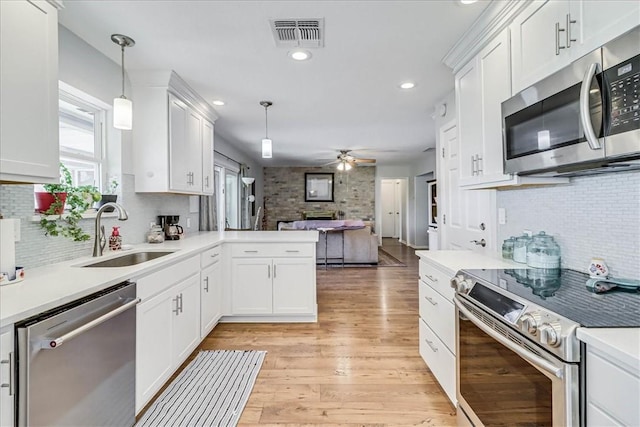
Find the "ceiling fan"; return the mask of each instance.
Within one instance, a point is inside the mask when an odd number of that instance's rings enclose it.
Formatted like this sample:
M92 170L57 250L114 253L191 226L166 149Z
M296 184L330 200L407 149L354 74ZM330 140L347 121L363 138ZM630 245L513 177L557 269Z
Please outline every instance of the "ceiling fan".
M371 159L357 158L349 154L352 150L340 150L340 153L335 161L328 163L333 164L337 163L337 169L341 171L348 171L353 167L359 164L363 164L367 163L369 164L377 162L375 159Z

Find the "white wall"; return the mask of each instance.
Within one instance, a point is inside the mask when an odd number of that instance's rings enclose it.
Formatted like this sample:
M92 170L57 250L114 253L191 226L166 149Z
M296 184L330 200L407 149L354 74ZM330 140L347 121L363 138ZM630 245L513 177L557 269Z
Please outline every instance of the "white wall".
M406 185L402 194L406 201L404 205L403 228L400 240L412 247L417 246L417 233L419 228L416 221L417 217L426 216L428 212L422 212L416 208L415 177L421 175L431 172L435 172L435 166L436 162L434 150L429 150L416 157L414 162L396 165L379 165L376 167L375 190L375 202L376 222L382 217L381 194L381 179L406 179ZM378 233L380 242L381 242L381 233ZM380 227L377 223L376 228Z

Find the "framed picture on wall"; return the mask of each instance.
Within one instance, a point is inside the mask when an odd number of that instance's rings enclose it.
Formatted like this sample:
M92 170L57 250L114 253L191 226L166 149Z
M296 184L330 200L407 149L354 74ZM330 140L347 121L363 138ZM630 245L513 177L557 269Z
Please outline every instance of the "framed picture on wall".
M334 202L334 173L305 173L305 202Z

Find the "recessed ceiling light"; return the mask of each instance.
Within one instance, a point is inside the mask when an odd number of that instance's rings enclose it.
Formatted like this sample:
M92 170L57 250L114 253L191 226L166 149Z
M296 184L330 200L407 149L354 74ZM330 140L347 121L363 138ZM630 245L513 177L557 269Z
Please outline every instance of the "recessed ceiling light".
M461 4L466 5L472 4L478 1L476 0L459 0Z
M216 100L212 101L213 105L220 106L224 106L225 104L225 102L221 100Z
M400 88L403 89L411 89L415 87L416 86L415 83L411 82L405 82L401 84L400 83Z
M302 61L307 60L311 58L311 54L309 51L303 50L295 50L290 52L289 51L289 56L293 59L297 61Z

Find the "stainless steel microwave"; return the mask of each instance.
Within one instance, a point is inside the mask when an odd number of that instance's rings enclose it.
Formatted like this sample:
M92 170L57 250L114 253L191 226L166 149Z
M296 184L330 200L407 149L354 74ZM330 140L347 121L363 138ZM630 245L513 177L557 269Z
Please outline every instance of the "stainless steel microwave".
M582 174L585 170L596 172L634 168L640 168L640 26L577 60L569 66L517 94L502 104L504 169L505 173L560 175Z

